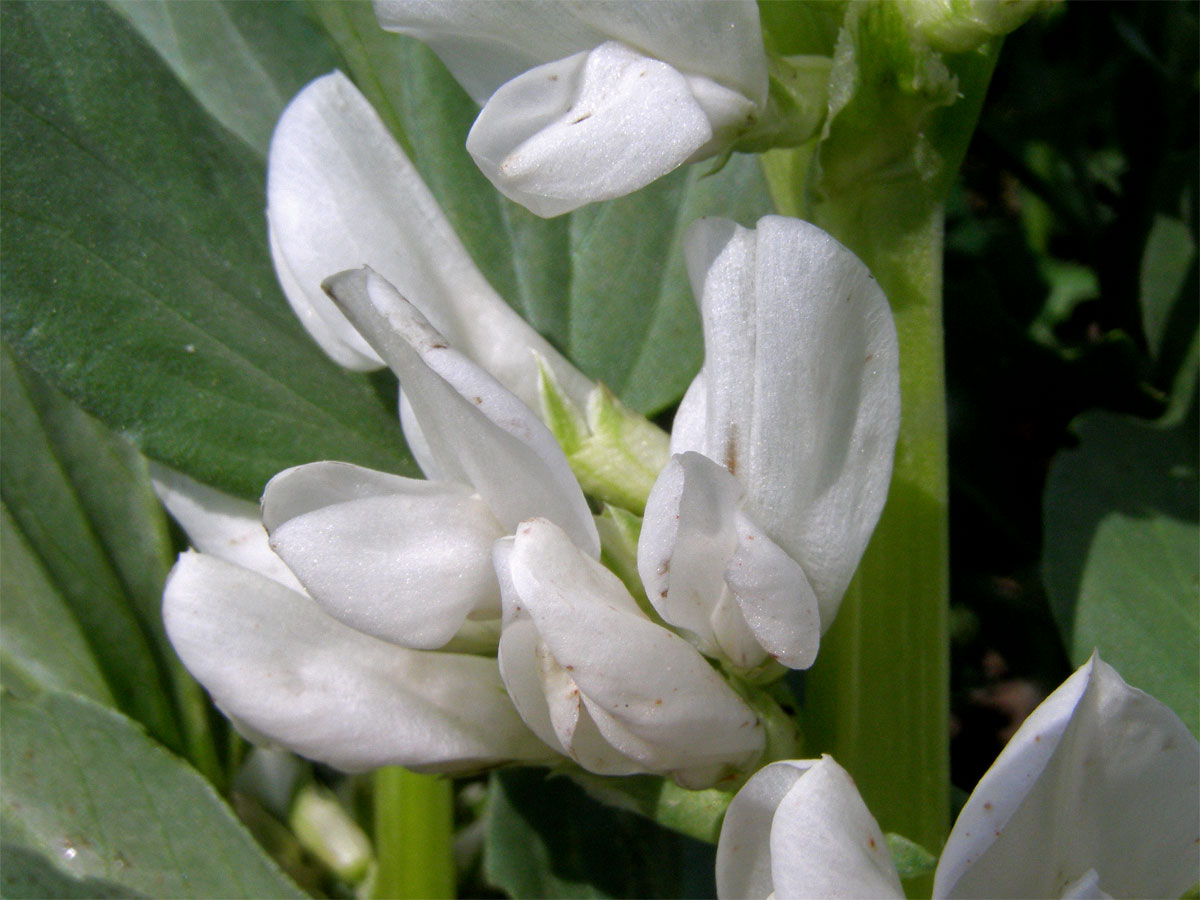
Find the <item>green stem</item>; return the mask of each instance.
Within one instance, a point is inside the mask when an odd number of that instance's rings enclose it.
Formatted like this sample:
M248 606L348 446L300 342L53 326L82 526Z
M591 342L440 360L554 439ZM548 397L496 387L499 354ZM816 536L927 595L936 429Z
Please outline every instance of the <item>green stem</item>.
M413 898L447 899L456 897L454 860L452 847L453 827L452 784L448 779L429 775L420 775L399 767L390 767L375 771L374 778L375 821L375 847L378 869L371 896L376 899L406 900Z
M942 211L939 205L898 228L878 225L865 233L828 214L821 223L860 254L876 275L892 303L900 343L902 418L889 500L850 590L806 683L805 736L811 749L832 753L853 775L867 803L885 831L897 832L937 852L948 829L949 742L948 729L948 492L941 308Z
M845 244L867 264L890 300L899 338L902 418L888 503L840 611L805 682L803 726L807 756L830 752L852 775L883 830L902 835L937 853L949 828L949 676L948 479L942 310L943 197L948 193L975 126L1001 41L997 40L975 51L944 59L957 80L957 102L922 113L909 130L891 133L892 141L909 133L913 144L902 154L902 143L894 143L881 168L874 154L873 129L903 95L884 101L897 82L885 72L864 79L857 108L847 107L847 125L834 120L831 138L821 145L765 154L764 169L778 210L812 220ZM929 876L906 883L911 894L929 896ZM840 165L838 177L825 178L823 162ZM873 9L884 20L897 9L886 5ZM936 154L921 156L921 141ZM920 161L939 160L934 171ZM880 25L863 19L863 29Z
M900 347L902 418L887 505L840 610L805 681L804 732L807 756L829 752L850 772L879 825L938 853L949 828L948 482L943 341L941 314L943 211L920 190L892 184L862 191L851 200L802 208L796 190L811 159L797 152L767 156L766 171L780 206L792 213L802 212L852 249L868 265L888 297L895 319ZM915 895L930 892L928 875L905 885Z

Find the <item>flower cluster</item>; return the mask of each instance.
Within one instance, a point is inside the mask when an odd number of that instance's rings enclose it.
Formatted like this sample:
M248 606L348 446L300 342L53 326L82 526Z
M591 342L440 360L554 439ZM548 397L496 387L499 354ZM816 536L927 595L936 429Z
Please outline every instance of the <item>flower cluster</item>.
M751 231L724 220L701 220L686 239L687 264L705 327L705 363L683 400L670 441L642 454L656 481L626 518L644 511L636 552L641 584L628 585L601 564L601 541L590 505L555 434L534 410L553 406L586 421L582 411L612 401L512 312L478 272L411 164L351 82L337 72L311 84L290 104L277 128L269 159L268 221L280 281L300 320L334 359L355 369L386 365L400 378L403 431L426 479L406 478L333 461L283 471L265 487L260 519L199 487L160 478L160 493L201 552L180 558L164 598L167 630L185 663L244 732L348 769L399 763L418 769L459 770L509 761L571 760L595 774L661 773L693 788L743 776L764 755L767 728L737 675L769 665L809 666L886 497L899 413L896 337L885 298L861 262L819 228L770 216Z
M812 664L887 499L900 413L897 336L886 298L861 261L815 225L770 215L750 229L720 218L693 223L683 249L704 332L704 364L682 399L669 437L616 402L522 320L486 282L403 151L350 80L336 72L311 83L289 105L275 131L269 158L267 222L278 279L299 320L333 360L357 371L387 366L400 380L399 420L423 480L326 460L289 469L268 482L259 509L160 469L155 487L196 548L180 557L164 590L165 628L184 663L245 735L351 771L398 763L419 771L460 772L513 762L577 766L597 775L661 774L690 789L747 781L728 809L717 854L721 897L904 896L886 839L845 771L831 758L794 761L769 699L751 685ZM656 2L540 3L377 0L381 25L426 40L482 108L466 147L498 190L546 217L635 190L684 163L726 151L768 112L768 69L755 2L695 0L685 11ZM1195 883L1199 746L1174 714L1093 658L1030 716L965 805L938 865L933 896L1177 896ZM967 32L947 31L936 4L920 19L937 39L958 46L992 27L986 16Z

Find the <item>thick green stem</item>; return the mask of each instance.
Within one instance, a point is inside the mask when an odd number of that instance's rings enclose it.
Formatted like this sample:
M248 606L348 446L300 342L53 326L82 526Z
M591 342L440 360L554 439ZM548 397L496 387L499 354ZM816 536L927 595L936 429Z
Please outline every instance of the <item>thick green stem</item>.
M888 29L888 18L899 9L885 4L867 9L857 24L861 67L854 97L821 145L766 153L763 165L778 211L812 220L848 246L868 265L890 300L899 336L902 418L888 502L856 576L805 684L803 728L808 756L829 752L853 775L866 802L885 832L899 833L937 853L949 827L948 469L942 313L943 203L967 148L1000 46L999 39L964 54L927 61L920 71L932 77L944 61L954 76L957 100L917 111L908 128L887 132L888 114L920 95L906 95L886 66L888 58L904 61L903 29ZM926 876L905 885L913 895L928 895L931 883ZM876 40L884 50L891 39L893 56L868 53ZM892 141L877 156L877 133Z
M375 847L378 869L371 896L376 899L405 900L412 898L452 898L456 897L454 860L452 848L453 828L452 784L448 779L413 773L398 766L378 770L374 775L375 827Z
M853 775L867 803L885 831L898 832L937 852L948 829L948 526L946 430L941 311L942 212L938 206L898 229L885 224L863 231L830 215L821 223L863 257L889 296L895 315L900 344L902 419L889 500L849 593L806 682L805 736L811 750L832 753Z
M868 265L889 298L898 331L901 368L902 418L889 499L862 563L805 684L804 734L807 754L830 753L853 775L867 804L885 832L896 832L938 852L948 830L948 498L943 340L941 313L942 207L917 187L893 184L865 190L842 203L826 202L804 207L798 198L811 160L802 150L767 155L766 171L780 210L807 216L851 248Z

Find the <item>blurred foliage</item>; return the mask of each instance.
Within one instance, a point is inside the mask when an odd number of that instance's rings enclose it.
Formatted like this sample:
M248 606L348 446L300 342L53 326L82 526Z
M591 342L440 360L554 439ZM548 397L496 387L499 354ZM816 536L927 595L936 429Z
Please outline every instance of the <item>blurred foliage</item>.
M1043 497L1047 471L1056 454L1076 442L1069 423L1085 411L1103 409L1153 421L1169 414L1179 420L1194 396L1197 314L1197 4L1070 3L1050 9L1008 38L959 185L948 206L945 306L950 424L952 595L955 606L953 775L956 786L969 790L999 749L1013 724L1072 668L1047 603L1040 567L1043 548Z

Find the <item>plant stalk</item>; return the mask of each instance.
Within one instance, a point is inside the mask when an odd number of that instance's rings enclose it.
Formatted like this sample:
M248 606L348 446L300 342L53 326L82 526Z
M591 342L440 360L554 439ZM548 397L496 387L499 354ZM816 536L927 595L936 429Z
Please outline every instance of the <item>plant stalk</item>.
M374 772L375 848L378 868L371 895L374 900L418 900L452 900L456 895L455 868L452 844L453 834L453 801L451 780L437 776L416 774L400 767L387 767Z

